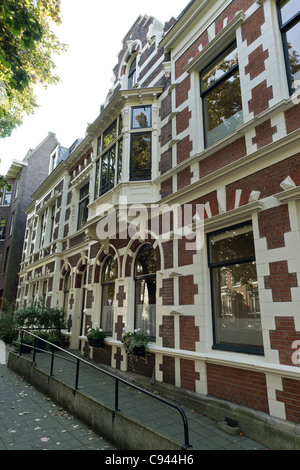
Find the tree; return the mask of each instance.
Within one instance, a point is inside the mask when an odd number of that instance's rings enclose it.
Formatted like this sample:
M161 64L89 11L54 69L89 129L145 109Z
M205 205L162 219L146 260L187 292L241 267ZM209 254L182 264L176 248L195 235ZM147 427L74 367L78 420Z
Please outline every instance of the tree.
M60 0L1 0L0 7L0 138L10 136L14 128L22 124L24 113L31 114L37 106L37 101L34 92L34 86L39 85L46 86L58 83L59 77L53 73L55 66L52 56L66 51L66 46L61 44L51 29L51 25L61 25L60 8Z

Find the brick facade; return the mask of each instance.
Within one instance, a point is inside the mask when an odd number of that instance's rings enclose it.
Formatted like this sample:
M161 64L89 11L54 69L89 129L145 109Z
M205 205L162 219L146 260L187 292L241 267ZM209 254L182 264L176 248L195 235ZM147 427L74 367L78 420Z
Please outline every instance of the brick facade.
M300 263L300 201L299 105L289 93L282 49L273 45L281 43L275 1L233 0L229 2L208 2L202 12L201 0L196 0L187 6L197 27L190 29L187 14L163 26L152 17L139 17L125 37L114 72L113 86L99 116L89 127L86 137L57 172L56 182L41 185L29 211L21 268L18 301L24 305L30 303L33 283L48 278L48 298L52 305L67 303L72 347L78 348L80 337L82 351L99 362L124 371L130 370L173 386L226 401L281 419L299 423L300 401L295 391L299 383L293 345L299 338ZM213 144L207 145L204 138L205 115L200 90L201 73L209 68L220 52L236 40L243 119L237 127L221 134ZM115 119L124 126L116 141L123 144L122 178L108 191L100 195L95 193L97 179L96 170L106 154L98 142ZM152 162L151 178L131 179L132 135L144 132L144 128L132 130L131 112L139 106L151 106L152 122L146 130L151 137ZM90 348L85 337L87 325L100 325L103 320L103 268L109 256L115 264L112 330L102 349ZM147 357L129 361L121 341L124 328L135 329L139 320L151 328L154 315L155 320ZM253 251L246 252L244 243L220 252L217 261L212 258L209 245L244 235L249 226L253 234ZM56 201L55 238L47 244L47 231L42 251L36 248L40 234L40 218L44 208L49 218L51 204ZM137 257L146 244L152 247L156 273L147 273L143 279L145 266ZM89 185L88 218L79 226L80 188ZM108 237L98 230L106 216L101 210L110 206L115 210L116 218ZM197 243L180 231L184 222L183 211L185 206L192 208L192 218L184 228L198 235ZM128 68L136 58L136 85L128 91ZM166 205L166 213L152 216L151 211L161 204ZM131 211L123 213L125 198ZM139 231L133 235L127 231L128 227ZM69 289L64 288L69 275Z

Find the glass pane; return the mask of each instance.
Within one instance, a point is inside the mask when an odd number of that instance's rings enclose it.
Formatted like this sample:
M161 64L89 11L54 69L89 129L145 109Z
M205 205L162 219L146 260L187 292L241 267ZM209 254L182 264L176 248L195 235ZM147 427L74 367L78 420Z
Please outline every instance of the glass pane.
M151 127L152 123L151 122L152 107L150 106L141 106L143 107L138 107L132 108L132 129L144 128Z
M3 201L3 205L10 205L11 203L12 191L12 187L9 188L11 189L6 189L4 193Z
M156 269L156 264L157 260L156 257L156 253L152 246L150 245L145 245L140 251L138 255L136 264L135 273L136 276L148 275L149 274L156 273L157 267Z
M298 23L286 33L288 52L290 68L292 85L293 93L300 88L300 56L299 58L300 50L300 23Z
M128 88L131 89L135 85L136 81L136 57L135 57L130 67L128 77Z
M220 57L218 61L215 62L213 66L211 66L202 73L202 91L204 91L212 85L218 80L227 72L233 68L238 62L238 58L237 49L235 48L229 52L224 56Z
M99 159L96 163L96 167L95 184L95 199L99 197L99 193L100 177L100 170L99 172L100 166L100 161Z
M114 300L115 288L115 284L114 283L102 286L102 303L101 326L102 329L109 334L113 333L114 306L113 304Z
M131 179L140 180L147 179L151 178L151 133L144 134L133 134L131 144Z
M299 0L285 0L280 3L282 19L282 24L284 24L296 14L299 12Z
M121 180L122 182L122 169L123 151L123 141L122 139L119 143L118 150L118 167L117 182L118 184Z
M103 194L107 189L108 170L108 154L106 154L103 158L102 156L101 171L101 177L100 182L101 180L100 189L100 194Z
M155 338L156 312L156 277L150 277L152 278L143 279L136 281L136 303L135 328L140 329L148 334L151 338Z
M103 268L102 282L110 282L115 280L116 276L116 269L115 262L113 258L109 258L105 265L104 270Z
M82 189L81 187L80 194L80 200L81 200L87 196L89 195L89 184L85 185Z
M104 132L103 136L103 140L102 149L104 149L106 148L116 139L117 135L117 123L116 121Z
M204 101L206 136L206 144L210 145L232 132L240 125L243 123L243 119L241 95L239 74L239 70L235 74L220 84L205 96Z
M252 225L249 225L227 230L210 236L210 263L217 263L250 257L254 257L254 245Z
M225 344L256 347L262 347L263 343L257 281L256 264L255 262L237 264L225 267L213 268L213 292L216 342L219 344Z
M6 231L6 227L7 219L5 218L1 218L0 221L0 240L4 240L5 238Z

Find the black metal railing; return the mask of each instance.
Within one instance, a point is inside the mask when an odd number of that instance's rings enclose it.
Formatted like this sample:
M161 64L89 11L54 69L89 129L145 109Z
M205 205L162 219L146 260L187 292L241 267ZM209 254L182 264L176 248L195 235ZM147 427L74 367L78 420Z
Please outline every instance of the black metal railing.
M19 342L20 347L19 354L21 357L24 343L24 335L25 333L34 338L33 346L26 344L29 348L33 350L33 363L35 360L36 352L40 351L51 355L51 359L49 376L53 376L54 362L55 357L71 362L76 365L75 384L74 383L73 393L75 394L78 389L79 380L80 364L84 364L106 375L115 380L115 385L114 408L113 413L120 411L119 406L119 382L134 389L176 410L180 413L182 419L184 430L184 443L181 449L186 450L193 447L192 446L189 441L189 434L188 421L185 413L181 406L173 402L151 392L145 389L94 364L89 362L82 358L70 352L27 330L19 329L21 333ZM51 347L50 351L38 347L38 342L41 341ZM62 351L65 355L64 357L55 353Z

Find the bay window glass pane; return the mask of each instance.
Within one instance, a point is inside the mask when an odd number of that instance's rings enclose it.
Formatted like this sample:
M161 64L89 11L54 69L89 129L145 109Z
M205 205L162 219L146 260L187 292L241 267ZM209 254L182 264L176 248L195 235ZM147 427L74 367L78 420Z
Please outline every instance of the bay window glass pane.
M286 36L288 53L288 57L290 69L292 90L294 92L300 88L300 56L299 58L300 50L300 21L292 28L286 32Z
M136 129L143 128L151 127L152 115L151 117L152 111L152 107L150 106L139 106L141 107L136 107L132 108L132 129Z
M207 94L204 98L204 116L206 132L206 144L210 145L224 137L235 130L239 126L243 123L243 117L239 73L237 70L236 73L229 78L222 82Z
M102 149L104 150L106 148L116 139L117 135L117 123L116 121L104 132L103 136Z
M145 180L151 178L151 133L140 133L138 134L132 134L131 139L131 171L130 180Z
M280 2L281 13L282 19L282 24L284 24L299 12L299 0L285 0Z
M122 139L119 143L118 148L118 161L117 178L117 182L118 184L121 180L122 182L122 173L123 155L123 141Z

